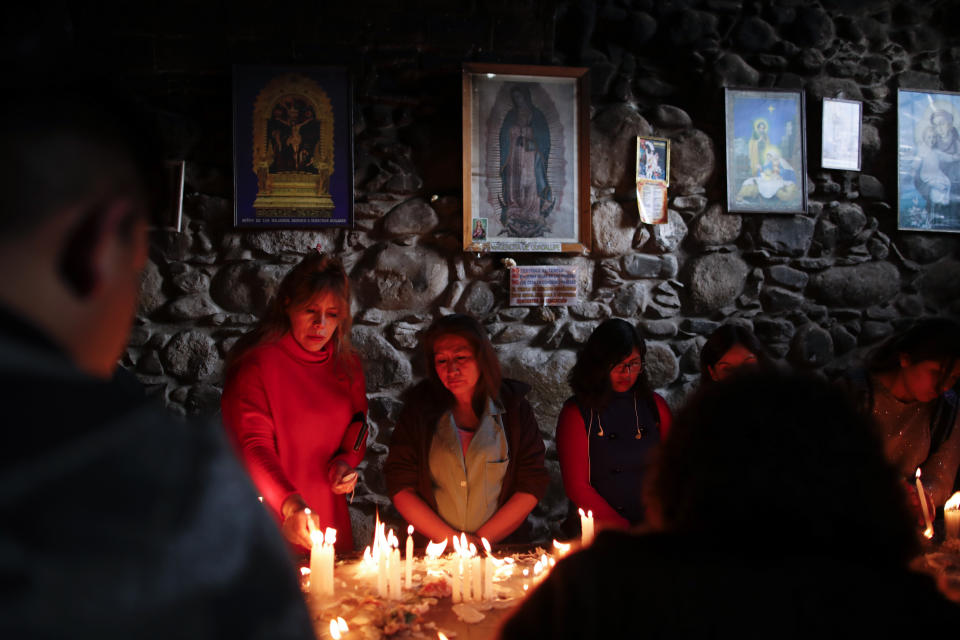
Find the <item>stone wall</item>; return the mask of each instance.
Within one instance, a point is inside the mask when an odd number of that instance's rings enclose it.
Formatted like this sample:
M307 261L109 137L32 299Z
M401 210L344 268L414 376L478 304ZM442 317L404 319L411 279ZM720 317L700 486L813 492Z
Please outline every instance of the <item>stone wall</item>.
M367 539L374 510L396 520L380 474L402 390L423 372L416 353L417 335L438 313L469 312L486 324L508 375L530 382L554 482L535 514L539 536L554 535L565 508L553 436L558 409L569 392L564 378L591 329L607 317L624 317L639 324L650 343L648 370L655 386L676 408L696 382L699 347L723 321L750 325L778 359L831 375L914 316L960 313L958 243L952 235L904 233L896 231L896 88L960 90L960 50L951 3L764 0L553 2L524 0L453 3L423 0L415 5L371 1L311 4L293 20L237 6L228 16L195 6L167 7L148 18L117 13L95 17L71 10L40 29L50 39L69 25L71 50L101 63L163 110L172 153L189 160L183 233L156 231L138 319L124 363L175 412L217 412L223 355L260 313L286 269L319 242L345 260L355 289L353 341L364 358L371 405L372 436L352 510L358 540ZM569 308L510 308L501 257L460 252L460 64L465 61L588 66L591 71L591 198L594 244L589 256L518 255L519 264L577 264L581 273L582 302ZM230 63L348 64L355 74L355 230L239 232L232 227ZM807 100L809 212L805 215L732 215L723 210L723 86L804 88ZM863 172L820 170L816 149L818 102L824 96L864 102ZM657 226L639 224L632 177L636 134L669 137L672 145L669 223Z

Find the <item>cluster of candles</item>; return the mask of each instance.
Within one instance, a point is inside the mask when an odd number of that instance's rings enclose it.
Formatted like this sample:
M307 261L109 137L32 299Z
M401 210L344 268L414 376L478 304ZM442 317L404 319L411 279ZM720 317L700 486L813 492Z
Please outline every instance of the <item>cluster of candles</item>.
M330 528L322 531L314 526L311 518L309 509L305 509L311 541L310 568L310 597L328 597L334 595L334 547L336 540L337 530Z
M453 543L455 555L454 566L452 573L452 599L454 603L484 600L490 600L494 598L494 590L493 579L495 572L495 564L490 545L486 538L481 539L486 555L482 563L475 543L468 543L465 534L461 533L460 537L453 537Z
M363 557L363 563L375 571L377 578L377 591L379 598L400 599L402 595L402 583L401 578L403 574L399 546L399 540L392 529L387 532L384 524L377 519L373 544L365 549ZM406 546L406 580L407 588L412 588L413 541L412 539L413 527L409 525Z

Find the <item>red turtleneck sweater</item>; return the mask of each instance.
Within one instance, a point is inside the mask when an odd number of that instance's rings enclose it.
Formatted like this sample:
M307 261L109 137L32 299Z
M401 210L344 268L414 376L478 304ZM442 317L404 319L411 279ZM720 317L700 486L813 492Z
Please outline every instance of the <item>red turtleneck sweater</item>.
M244 356L237 371L226 383L221 401L224 424L235 440L254 482L266 502L278 515L285 498L298 492L320 519L321 527L334 527L338 533L336 547L338 551L351 551L353 544L349 516L345 496L332 493L326 470L335 459L343 459L353 468L364 458L365 441L358 452L353 450L358 431L356 423L349 429L354 414L367 411L364 379L359 359L339 364L327 348L317 353L306 351L289 333L274 342L258 346Z

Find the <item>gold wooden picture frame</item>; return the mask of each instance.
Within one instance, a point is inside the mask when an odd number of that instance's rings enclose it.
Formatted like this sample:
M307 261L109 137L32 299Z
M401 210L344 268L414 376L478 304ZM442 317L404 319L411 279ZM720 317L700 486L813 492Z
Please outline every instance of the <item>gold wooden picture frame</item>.
M463 68L463 245L464 251L585 253L591 245L589 143L589 89L587 68L515 65L465 64Z

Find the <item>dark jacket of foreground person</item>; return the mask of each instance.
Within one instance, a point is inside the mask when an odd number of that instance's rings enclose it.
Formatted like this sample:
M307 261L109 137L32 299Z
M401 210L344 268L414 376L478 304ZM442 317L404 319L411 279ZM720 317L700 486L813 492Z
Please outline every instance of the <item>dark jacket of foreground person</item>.
M618 532L602 532L590 548L561 561L500 631L504 640L610 638L702 638L706 637L791 638L921 637L923 631L955 629L960 625L960 607L943 598L930 578L904 568L857 561L838 553L834 556L805 552L802 541L784 548L733 551L716 541L661 534L636 535ZM777 533L758 527L753 535L776 537Z
M812 377L769 371L734 375L730 379L702 387L680 411L652 469L644 494L652 531L645 534L600 533L593 546L562 561L502 628L502 638L751 637L780 638L935 637L924 632L960 628L960 608L941 595L931 578L910 572L908 562L918 551L918 533L895 469L884 458L881 443L869 422L840 390Z
M8 440L0 453L0 638L313 638L310 625L283 542L218 428L209 424L190 424L169 415L144 396L133 380L102 381L80 372L52 341L13 314L0 309L0 398ZM16 447L9 439L18 434Z

